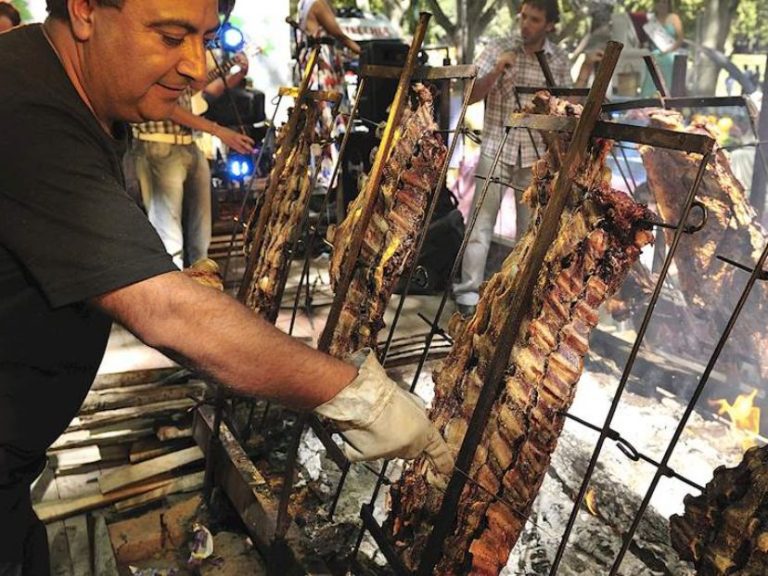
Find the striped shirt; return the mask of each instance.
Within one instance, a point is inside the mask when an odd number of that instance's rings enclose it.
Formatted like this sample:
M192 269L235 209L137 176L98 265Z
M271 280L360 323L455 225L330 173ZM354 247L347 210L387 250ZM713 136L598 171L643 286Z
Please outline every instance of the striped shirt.
M492 40L476 61L479 79L492 71L499 56L503 53L509 51L515 52L517 56L514 65L500 76L486 97L483 134L482 153L493 158L503 140L504 126L513 112L517 111L514 86L546 86L545 79L535 54L527 54L523 49L521 38L516 36ZM510 166L528 167L534 163L537 158L528 131L520 129L512 129L501 157L501 161ZM557 86L570 86L572 82L570 74L570 62L565 52L547 39L544 45L544 51ZM538 134L533 134L540 154L544 149L543 142ZM528 95L520 95L521 106L525 106L532 98Z
M137 124L132 124L133 134L134 138L140 138L140 134L169 134L179 136L193 136L193 130L169 120L160 120L156 121L152 120ZM178 101L179 105L186 110L192 110L191 98L192 92L190 88L183 92Z

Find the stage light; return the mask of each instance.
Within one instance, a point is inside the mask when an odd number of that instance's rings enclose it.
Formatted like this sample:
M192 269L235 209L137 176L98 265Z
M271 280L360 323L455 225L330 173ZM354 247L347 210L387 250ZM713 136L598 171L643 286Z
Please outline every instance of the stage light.
M222 49L229 52L237 52L241 51L245 43L245 39L241 30L229 23L226 23L220 27L219 32L220 44Z
M253 174L253 164L251 158L243 155L230 154L227 160L227 164L228 172L231 178L237 180L245 179Z

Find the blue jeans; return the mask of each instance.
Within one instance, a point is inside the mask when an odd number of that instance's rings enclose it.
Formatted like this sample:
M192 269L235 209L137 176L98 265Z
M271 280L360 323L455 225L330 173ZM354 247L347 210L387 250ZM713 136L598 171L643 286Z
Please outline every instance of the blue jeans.
M160 236L166 249L178 267L182 268L206 257L211 238L211 203L210 168L204 154L194 143L185 145L135 140L133 153L137 177L140 183L142 199L150 221Z

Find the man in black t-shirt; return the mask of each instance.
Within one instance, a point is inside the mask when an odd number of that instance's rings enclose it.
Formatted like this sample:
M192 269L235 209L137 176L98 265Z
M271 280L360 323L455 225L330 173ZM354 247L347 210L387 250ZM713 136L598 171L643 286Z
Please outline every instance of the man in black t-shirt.
M348 455L354 460L398 456L412 458L424 452L440 475L452 470L451 451L411 397L388 379L372 354L359 354L351 365L315 351L285 335L225 294L199 285L176 270L145 216L125 192L120 161L125 145L124 123L166 118L187 86L205 76L204 40L215 34L218 23L216 0L48 0L50 16L44 25L26 26L0 35L0 104L0 330L0 574L46 574L45 533L30 506L29 486L42 469L46 449L65 428L84 399L103 354L112 320L122 323L140 339L238 392L264 397L335 420L346 435Z

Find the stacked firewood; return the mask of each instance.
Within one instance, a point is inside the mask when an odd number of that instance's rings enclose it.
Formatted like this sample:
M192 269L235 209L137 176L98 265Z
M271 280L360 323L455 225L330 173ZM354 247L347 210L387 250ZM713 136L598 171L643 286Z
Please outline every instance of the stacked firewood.
M395 144L385 165L380 189L376 192L375 209L365 234L360 256L361 263L356 269L347 293L330 349L331 354L341 357L363 347L375 345L378 332L384 327L383 317L387 305L399 278L412 262L418 237L425 224L424 217L447 152L433 117L433 99L429 88L418 83L413 89L417 105L404 111L402 123L395 136ZM348 216L336 229L331 231L334 248L330 268L331 280L336 288L367 195L361 193L350 206Z
M522 530L547 469L583 367L590 331L598 322L598 307L616 290L652 236L647 229L648 209L610 187L610 171L604 160L613 143L602 141L594 142L573 179L569 202L562 216L558 236L546 255L531 307L512 352L501 397L497 398L470 470L462 471L472 478L460 496L454 529L444 543L436 574L499 574ZM561 151L566 150L568 142L549 135L549 153L533 167L534 181L525 195L533 210L532 224L501 268L484 286L475 316L463 323L454 317L454 349L435 377L436 394L431 417L453 449L459 450L497 345L500 330L513 298L516 276L533 243L560 164ZM410 464L392 491L393 507L386 524L407 567L417 567L441 503L443 492L427 479L431 472L425 459ZM578 115L581 109L540 92L534 100L533 112Z

